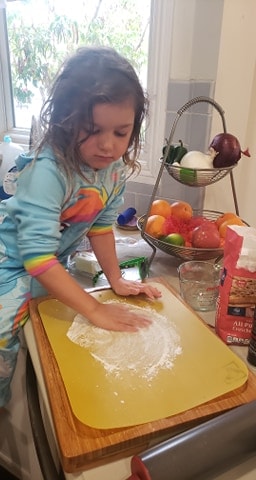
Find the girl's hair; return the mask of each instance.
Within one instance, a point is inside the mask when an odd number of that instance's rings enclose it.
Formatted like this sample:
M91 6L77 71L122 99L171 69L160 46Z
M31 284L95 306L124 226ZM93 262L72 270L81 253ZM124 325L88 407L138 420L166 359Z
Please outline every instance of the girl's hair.
M74 171L83 176L80 159L78 139L79 134L85 125L92 125L93 121L92 116L94 105L104 103L120 103L129 98L133 99L135 111L135 121L127 152L123 156L124 163L134 171L141 168L138 159L141 146L141 129L143 120L148 113L148 101L135 71L129 62L112 48L108 47L82 47L77 50L75 54L66 60L60 70L54 82L48 98L41 109L40 121L43 132L42 140L38 147L39 152L45 144L51 146L60 165L71 179Z

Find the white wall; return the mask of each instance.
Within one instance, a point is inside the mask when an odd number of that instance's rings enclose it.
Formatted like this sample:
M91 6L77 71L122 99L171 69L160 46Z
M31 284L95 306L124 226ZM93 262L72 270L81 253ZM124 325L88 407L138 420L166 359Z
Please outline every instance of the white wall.
M233 171L240 215L252 226L256 226L255 198L256 182L256 52L256 31L255 27L256 9L256 0L224 0L224 9L215 94L215 99L225 111L225 117L228 131L233 134L239 139L243 151L248 145L251 155L251 159L243 156ZM206 189L205 207L222 211L234 211L234 205L229 177L228 177ZM212 129L212 137L219 132L221 124L216 113Z
M238 165L233 171L238 206L240 215L252 226L256 226L256 215L254 211L254 189L256 189L256 57L256 31L255 27L256 9L256 0L176 0L174 11L174 27L170 57L170 78L182 80L193 79L207 79L216 81L214 98L224 110L227 130L239 139L242 151L249 146L251 158L243 156ZM206 188L205 203L205 208L222 211L236 211L229 176L219 182ZM222 130L222 123L219 113L215 112L211 135L211 139Z
M170 75L171 79L181 79L185 80L190 79L206 79L210 80L215 79L217 70L218 57L222 18L223 4L225 0L176 0L174 6L174 14L172 43L170 63Z

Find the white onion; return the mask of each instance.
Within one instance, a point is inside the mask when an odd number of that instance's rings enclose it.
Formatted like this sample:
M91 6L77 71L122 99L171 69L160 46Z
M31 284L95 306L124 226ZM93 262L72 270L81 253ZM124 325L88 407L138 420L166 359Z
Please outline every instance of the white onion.
M210 151L206 154L202 152L198 151L190 151L185 154L182 158L180 164L180 166L187 168L196 169L213 169L213 160L216 154L215 153L212 148L212 150Z

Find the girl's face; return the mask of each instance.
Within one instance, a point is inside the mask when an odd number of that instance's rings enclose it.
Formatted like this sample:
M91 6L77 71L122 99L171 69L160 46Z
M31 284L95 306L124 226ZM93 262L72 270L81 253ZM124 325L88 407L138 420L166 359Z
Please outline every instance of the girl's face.
M107 167L112 163L118 160L127 150L133 129L134 125L135 113L132 100L128 100L121 103L115 104L108 103L106 104L97 104L93 109L93 134L85 129L80 132L78 141L82 142L79 148L81 156L83 162L94 170L103 169ZM84 142L81 140L86 139ZM88 133L89 137L87 138Z

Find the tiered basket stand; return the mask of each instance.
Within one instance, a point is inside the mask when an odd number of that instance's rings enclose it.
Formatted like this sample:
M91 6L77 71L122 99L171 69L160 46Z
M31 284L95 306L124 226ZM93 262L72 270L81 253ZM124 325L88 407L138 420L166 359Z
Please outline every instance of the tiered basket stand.
M173 165L167 163L167 159L170 148L172 144L175 131L180 118L185 111L194 105L201 102L207 103L211 105L217 110L221 117L224 134L227 132L224 112L220 105L211 98L200 96L192 99L185 104L178 110L171 129L165 153L162 159L158 175L152 193L146 214L139 218L138 223L142 238L150 245L153 251L149 261L149 266L153 261L157 248L168 254L179 258L183 260L205 260L216 259L223 256L223 248L213 249L202 249L171 245L152 237L145 232L145 227L150 213L151 205L155 199L164 168L168 171L169 175L179 182L191 187L200 187L210 185L229 175L230 179L236 214L239 215L238 203L235 188L233 173L234 166L225 168L203 169L199 169L195 170L195 175L189 175L185 179L180 173L182 167ZM208 211L204 210L198 211L193 214L201 215L213 220L217 218L223 212Z

